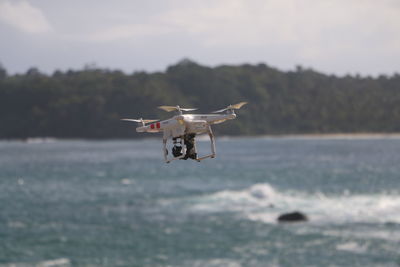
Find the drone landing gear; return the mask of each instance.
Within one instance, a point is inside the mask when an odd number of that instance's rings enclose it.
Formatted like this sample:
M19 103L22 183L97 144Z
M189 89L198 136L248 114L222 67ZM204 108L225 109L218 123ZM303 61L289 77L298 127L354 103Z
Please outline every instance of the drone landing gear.
M213 133L210 126L208 126L207 131L210 138L211 148L211 154L198 158L195 159L199 162L207 158L215 158L216 154L215 149L215 141Z
M195 138L196 134L192 133L190 134L186 134L182 136L178 137L172 139L173 143L173 146L171 150L173 157L169 159L168 156L167 143L167 139L163 138L163 149L165 162L168 163L174 160L180 159L184 160L191 159L195 160L199 162L207 158L214 158L216 154L215 151L215 143L214 136L212 132L211 127L208 127L207 131L209 135L211 144L211 154L202 157L198 157L196 147Z

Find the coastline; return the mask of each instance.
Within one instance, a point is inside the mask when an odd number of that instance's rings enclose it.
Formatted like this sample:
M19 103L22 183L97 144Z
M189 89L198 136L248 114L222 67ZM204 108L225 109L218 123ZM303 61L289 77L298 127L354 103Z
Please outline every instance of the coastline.
M276 134L254 135L217 135L216 138L220 140L238 139L247 138L257 138L280 139L306 139L345 140L360 139L358 140L367 139L400 139L400 133L330 133L320 134L311 133L309 134ZM106 141L104 142L115 140L149 140L160 139L160 135L153 135L155 136L150 136L135 138L82 138L76 138L34 137L30 137L22 139L18 138L14 138L0 139L0 142L7 142L12 141L26 143L50 143L60 141ZM199 135L195 138L199 141L208 141L209 139L208 135Z
M291 139L289 138L298 139L400 139L400 133L329 133L325 134L294 134L272 135L265 135L262 137L275 138L286 138Z

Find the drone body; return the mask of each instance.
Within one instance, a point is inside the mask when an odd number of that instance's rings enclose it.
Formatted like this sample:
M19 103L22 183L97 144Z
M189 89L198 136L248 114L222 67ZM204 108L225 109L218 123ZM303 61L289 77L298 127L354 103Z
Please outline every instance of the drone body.
M235 119L236 115L233 109L239 109L248 102L241 102L237 104L228 106L227 108L213 112L214 113L226 112L221 114L183 114L183 111L191 111L196 109L189 109L181 108L178 106L160 106L159 108L168 112L176 110L177 114L169 119L161 121L156 120L130 119L123 119L121 120L138 122L140 124L136 129L137 132L151 132L149 133L163 132L163 149L164 159L166 163L179 159L188 159L188 158L199 161L209 158L214 158L216 155L214 135L211 128L211 125L221 123L227 120ZM209 134L211 146L211 153L201 157L198 156L196 147L195 138L196 135L205 133ZM172 157L168 157L167 141L172 138L173 146L171 150L172 154Z

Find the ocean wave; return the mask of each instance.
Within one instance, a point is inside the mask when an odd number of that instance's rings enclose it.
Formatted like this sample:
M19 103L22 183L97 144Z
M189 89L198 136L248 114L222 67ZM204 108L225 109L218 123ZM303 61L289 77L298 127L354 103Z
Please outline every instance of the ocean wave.
M374 223L385 223L389 222L396 223L400 223L400 195L382 193L378 194L352 194L345 192L341 195L326 195L322 193L308 193L296 191L279 191L269 184L265 183L263 184L256 184L243 190L226 190L203 196L197 197L195 201L191 201L190 209L194 211L203 212L235 212L244 217L251 220L269 223L274 223L279 214L296 210L303 212L309 217L311 222L334 223L359 222Z
M53 143L59 140L55 139L57 138L49 137L31 137L26 139L25 138L25 142L29 144L38 144L49 143Z
M71 266L71 262L69 259L65 258L58 258L60 259L47 260L39 262L31 263L14 263L4 264L0 264L0 267L33 267L31 266L40 267L69 267Z
M368 246L364 244L365 245L360 244L356 242L350 241L352 242L341 243L337 245L336 246L336 250L345 251L362 254L367 252Z
M218 259L197 260L193 261L189 261L184 264L184 266L203 267L240 267L242 266L241 263L235 260L229 259L220 259L216 258Z
M400 231L385 228L383 229L376 229L376 228L371 231L370 227L362 227L358 229L343 229L337 230L339 229L334 229L326 230L322 231L323 235L328 236L334 237L338 237L346 239L371 240L384 240L396 243L400 240Z

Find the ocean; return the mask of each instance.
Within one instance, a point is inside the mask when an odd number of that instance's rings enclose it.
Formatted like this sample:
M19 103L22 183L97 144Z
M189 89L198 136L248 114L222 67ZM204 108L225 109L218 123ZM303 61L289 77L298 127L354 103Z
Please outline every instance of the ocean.
M27 142L0 141L0 267L41 266L186 266L190 267L211 266L243 267L248 266L400 266L400 139L393 137L303 137L217 138L217 158L200 162L179 160L168 164L163 162L161 139L99 141L36 139ZM277 217L281 214L298 210L308 217L309 221L296 223L277 223ZM198 147L206 153L209 148L208 142L199 140Z

